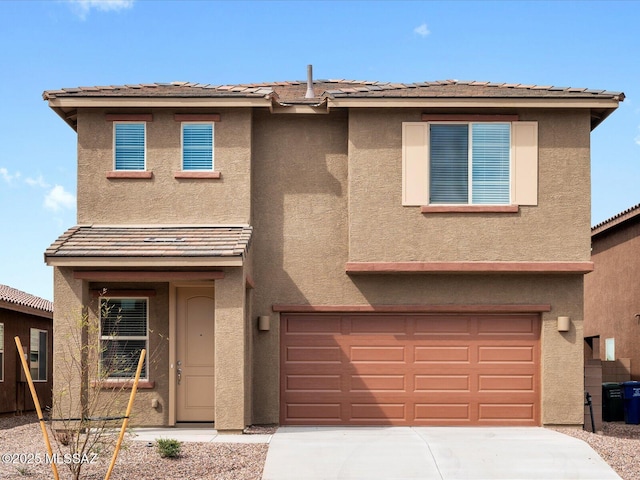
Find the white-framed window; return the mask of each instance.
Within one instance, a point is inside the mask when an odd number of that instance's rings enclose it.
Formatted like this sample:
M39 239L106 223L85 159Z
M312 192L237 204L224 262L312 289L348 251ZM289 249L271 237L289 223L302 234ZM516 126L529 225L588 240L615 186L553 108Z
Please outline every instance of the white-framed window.
M146 167L146 122L113 122L114 135L114 170L119 171L144 171Z
M538 151L537 122L503 121L470 122L464 121L425 121L421 122L406 122L402 124L402 171L403 183L402 202L404 206L453 205L472 206L537 205Z
M4 323L0 323L0 382L4 382Z
M127 379L134 378L142 349L148 349L148 298L102 298L100 304L100 325L101 329L100 336L101 348L100 369L101 375L108 379ZM141 378L147 378L147 361L146 359L141 374Z
M606 338L605 341L605 360L608 361L613 361L616 359L615 354L615 338Z
M182 171L212 171L214 167L214 124L211 122L183 122L181 130L182 143Z
M48 363L47 361L48 353L48 331L34 328L30 328L30 335L29 362L30 373L33 381L47 382Z
M429 156L430 162L429 181L429 204L449 204L456 205L465 204L498 205L510 204L510 123L429 123Z

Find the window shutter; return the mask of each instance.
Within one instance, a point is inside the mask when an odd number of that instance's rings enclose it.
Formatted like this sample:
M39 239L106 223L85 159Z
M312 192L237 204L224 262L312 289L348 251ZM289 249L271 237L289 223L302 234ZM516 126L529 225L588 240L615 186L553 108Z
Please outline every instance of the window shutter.
M428 124L424 123L410 123L403 123L402 142L402 180L403 184L402 193L402 204L405 206L420 206L429 204L429 177L428 154Z
M468 185L469 151L468 147L469 137L469 126L465 124L453 124L449 125L431 124L430 143L430 204L466 204L468 200Z
M213 170L213 124L183 124L183 170Z
M472 197L472 203L489 205L510 203L510 123L473 123L472 128Z
M115 170L145 170L145 123L117 123L114 125L115 139Z
M519 205L538 205L538 126L537 122L512 122L512 129L513 175L513 203Z

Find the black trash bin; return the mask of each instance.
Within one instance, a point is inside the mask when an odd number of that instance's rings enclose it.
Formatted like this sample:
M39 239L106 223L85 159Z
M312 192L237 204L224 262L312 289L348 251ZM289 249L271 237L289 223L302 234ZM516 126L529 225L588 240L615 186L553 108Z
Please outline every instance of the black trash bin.
M602 417L603 421L611 422L614 421L624 421L624 411L623 388L621 383L611 382L602 383Z
M626 424L640 424L640 382L636 381L623 382L624 412L624 419Z

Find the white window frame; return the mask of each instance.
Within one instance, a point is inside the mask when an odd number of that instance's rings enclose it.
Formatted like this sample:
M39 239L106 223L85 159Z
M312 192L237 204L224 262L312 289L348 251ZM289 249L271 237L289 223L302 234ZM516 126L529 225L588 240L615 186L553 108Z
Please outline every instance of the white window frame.
M430 204L430 124L445 123L479 124L486 123L511 123L510 164L510 207L527 206L538 206L538 168L539 145L538 136L538 121L509 121L455 120L451 121L433 120L434 121L402 122L402 205L406 207L418 206L456 209L461 207L466 209L485 208L502 208L508 205L502 204L496 206L470 203L460 204Z
M183 121L180 128L181 136L180 144L181 152L181 171L186 172L210 172L214 171L215 163L215 122L209 121ZM211 153L211 169L192 169L186 170L184 167L184 129L185 125L210 125L212 130Z
M5 381L4 380L4 353L5 349L4 340L4 323L0 323L0 383Z
M615 361L616 357L615 356L615 338L606 338L605 341L605 360L608 361Z
M49 370L48 353L49 332L46 330L35 328L30 328L29 360L29 368L33 382L47 382ZM45 374L45 378L40 378L40 360L42 356L42 345L40 345L40 333L44 333L46 338L44 348ZM33 371L33 363L32 356L34 353L34 346L33 344L34 332L37 333L38 346L37 353L36 369L38 373L38 378L35 377Z
M126 172L132 172L147 171L147 121L113 121L113 143L112 147L113 153L113 171ZM123 124L142 124L144 128L144 144L143 148L144 164L142 169L124 169L122 168L118 169L116 163L116 129L117 125L121 125Z
M139 341L144 340L145 344L144 347L148 353L149 339L149 297L136 297L114 296L112 297L101 297L99 305L100 347L100 355L98 369L102 378L102 353L105 349L102 342L125 340ZM139 301L144 300L146 305L145 332L145 336L140 336L103 335L102 329L103 307L103 302L118 301L124 300ZM107 381L126 381L133 380L135 376L135 368L129 376L109 376L103 377ZM145 363L140 379L145 380L149 379L148 358L147 354L144 361ZM137 366L137 359L134 366Z
M467 126L467 203L432 203L429 200L429 205L448 206L446 205L457 206L476 205L480 206L499 205L511 205L513 201L513 173L514 167L513 162L512 143L511 139L512 133L512 122L496 121L497 122L467 121L431 121L427 123L428 146L427 155L428 153L429 183L431 180L431 169L432 165L430 153L431 143L431 125L463 125ZM473 203L473 125L478 125L480 124L485 125L489 124L502 125L509 125L509 199L507 203L501 203L497 204L489 203Z

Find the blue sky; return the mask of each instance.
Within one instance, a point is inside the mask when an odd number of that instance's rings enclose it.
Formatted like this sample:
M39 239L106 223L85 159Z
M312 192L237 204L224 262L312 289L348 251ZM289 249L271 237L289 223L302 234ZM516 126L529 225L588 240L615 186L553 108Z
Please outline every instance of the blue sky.
M180 81L220 84L305 79L307 64L314 64L314 77L403 82L450 79L579 87L623 91L627 97L618 110L592 133L592 225L640 202L640 34L640 2L568 2L358 1L256 2L116 0L110 1L5 1L0 2L0 90L3 96L0 119L0 203L3 218L0 254L0 282L52 300L52 269L43 263L43 252L61 233L75 224L76 156L76 133L48 108L41 92L66 87Z

